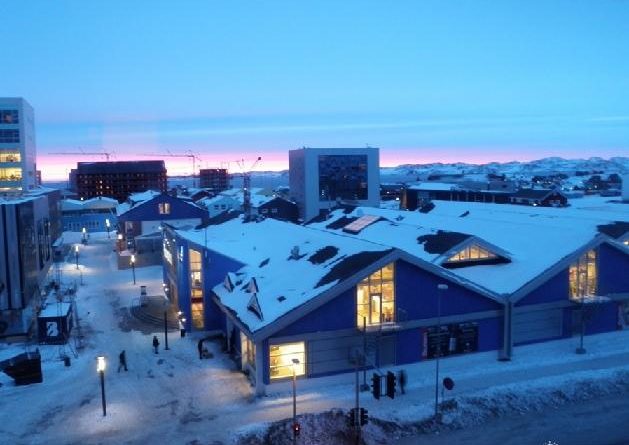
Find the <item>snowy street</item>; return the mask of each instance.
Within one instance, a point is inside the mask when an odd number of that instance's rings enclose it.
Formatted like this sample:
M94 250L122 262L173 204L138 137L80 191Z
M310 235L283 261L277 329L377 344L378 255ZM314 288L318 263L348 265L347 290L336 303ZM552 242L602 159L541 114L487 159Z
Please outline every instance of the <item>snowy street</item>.
M256 399L248 381L228 356L221 352L218 342L211 343L212 358L200 361L197 354L197 342L201 335L189 335L181 339L176 331L169 334L170 351L165 351L163 333L158 327L154 330L161 344L157 355L151 351L152 332L135 327L139 323L129 319L128 308L137 302L142 284L147 286L149 295L160 295L162 291L161 267L136 268L137 284L132 285L132 270L117 270L111 241L103 234L93 234L89 245L81 247L79 263L84 285L78 285L77 302L85 344L76 357L65 347L72 360L70 367L65 367L59 356L60 346L31 345L30 349L41 348L44 383L17 387L7 375L0 374L0 443L26 444L165 443L181 444L194 443L225 444L234 442L236 432L261 431L267 423L289 418L293 412L290 381L268 387L268 396ZM447 398L492 393L498 385L506 385L525 393L538 385L568 384L574 378L603 378L613 372L629 370L629 330L587 337L585 343L588 353L580 356L574 353L578 338L517 347L512 362L498 362L496 352L480 353L441 360L441 377L450 376L456 381L455 389ZM361 393L361 404L368 408L370 416L401 424L430 417L434 401L434 360L403 367L408 374L407 394L375 401L369 392ZM350 409L354 402L354 373L298 381L297 411L315 413L337 408ZM96 356L103 354L108 359L105 377L107 416L102 415L99 378L96 369ZM64 282L81 281L73 260L62 264ZM24 351L23 344L0 344L0 361ZM125 349L129 371L117 373L118 354ZM316 434L304 427L300 441L314 443ZM374 426L371 422L365 429L368 436Z

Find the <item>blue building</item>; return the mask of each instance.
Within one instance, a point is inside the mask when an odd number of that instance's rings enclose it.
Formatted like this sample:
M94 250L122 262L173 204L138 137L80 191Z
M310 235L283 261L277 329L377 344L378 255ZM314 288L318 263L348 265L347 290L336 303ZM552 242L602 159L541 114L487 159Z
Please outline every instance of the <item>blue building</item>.
M81 232L84 228L88 232L95 232L116 231L117 219L116 210L118 203L116 199L104 197L98 197L86 200L82 200L66 199L61 201L62 226L64 231Z
M228 346L261 394L266 386L296 374L309 378L354 370L354 360L364 355L367 365L386 368L441 356L496 350L498 359L515 359L512 346L578 335L583 318L586 334L616 330L626 325L629 308L629 249L622 242L629 231L629 222L610 219L608 214L585 214L574 209L539 209L459 202L437 203L430 213L403 212L370 208L341 209L332 212L327 219L303 227L270 219L244 224L239 216L229 214L197 230L166 229L164 236L164 283L170 298L185 312L189 329L224 333Z

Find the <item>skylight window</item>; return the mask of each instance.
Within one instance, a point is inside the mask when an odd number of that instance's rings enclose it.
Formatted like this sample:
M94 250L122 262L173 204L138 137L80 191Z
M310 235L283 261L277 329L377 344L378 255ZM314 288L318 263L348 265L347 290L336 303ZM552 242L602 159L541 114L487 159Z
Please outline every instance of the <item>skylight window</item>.
M478 244L474 243L466 246L443 262L443 267L451 268L471 266L483 264L487 264L510 263L511 261L503 256L497 254Z
M365 215L343 227L343 231L348 233L357 234L366 227L374 223L380 219L380 216L369 215Z

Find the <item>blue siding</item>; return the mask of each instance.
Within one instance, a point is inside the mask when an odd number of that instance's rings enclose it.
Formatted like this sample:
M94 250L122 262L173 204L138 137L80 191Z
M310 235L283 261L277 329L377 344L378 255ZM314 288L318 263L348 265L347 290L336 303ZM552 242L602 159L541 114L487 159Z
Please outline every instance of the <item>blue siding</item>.
M473 292L457 284L448 281L415 266L402 261L397 261L395 270L396 278L396 306L398 310L406 311L408 320L423 319L437 317L437 298L441 297L441 316L463 314L473 312L502 309L502 305L488 298ZM449 290L443 291L438 290L437 285L443 283L448 284Z
M618 304L614 302L607 302L609 303L594 305L590 310L589 317L587 318L586 329L585 328L586 335L613 331L618 329Z
M202 276L203 280L203 284L205 327L206 330L224 330L225 324L225 314L221 311L213 300L212 288L218 284L223 282L227 273L239 270L244 264L236 261L228 257L210 250L207 250L203 257L203 271ZM203 252L204 249L197 246L192 247Z
M503 345L503 317L496 317L494 318L479 320L478 325L479 338L478 342L478 351L488 351L501 349Z
M566 268L532 291L516 303L516 306L520 306L558 301L563 301L569 299L569 283L568 268Z
M84 226L88 232L107 232L106 221L109 218L110 226L110 231L115 238L117 219L115 215L108 213L83 213L81 214L74 213L62 215L62 226L64 231L68 231L81 232Z
M396 364L400 365L417 362L417 361L421 360L423 344L422 330L418 328L416 329L411 329L403 331L397 333L396 344Z
M129 221L166 221L176 219L201 218L205 220L209 217L207 211L179 198L171 196L167 194L162 194L150 200L138 205L118 217L121 223ZM159 214L159 203L170 203L170 214Z
M599 294L604 295L615 293L629 292L629 250L625 253L616 248L603 244L599 249L598 272L599 272L598 279Z
M356 328L356 305L355 288L351 288L327 303L316 309L274 335L274 337L278 337L315 332Z

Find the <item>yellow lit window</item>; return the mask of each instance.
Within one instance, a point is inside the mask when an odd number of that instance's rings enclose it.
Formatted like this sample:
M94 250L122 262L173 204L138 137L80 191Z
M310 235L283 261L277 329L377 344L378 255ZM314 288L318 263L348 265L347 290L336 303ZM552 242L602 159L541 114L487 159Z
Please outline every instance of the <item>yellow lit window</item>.
M571 265L569 269L569 290L571 299L577 300L585 296L592 296L597 294L597 266L596 257L597 255L595 250L590 250L579 258L577 262Z
M496 258L497 256L491 252L483 248L476 244L468 246L448 259L446 263L454 262L471 261L490 259Z
M394 264L392 263L377 271L359 283L357 287L357 326L361 328L365 322L367 326L393 322L395 321L395 302L394 279Z
M294 371L296 376L305 375L305 366L306 362L305 351L305 342L299 342L297 343L290 343L270 346L270 378L273 379L292 377ZM297 365L292 361L297 360Z
M159 203L158 206L159 210L159 214L170 214L170 203Z
M241 332L240 337L241 335L241 344L242 366L244 368L246 364L255 369L255 360L256 348L254 343L245 335Z
M192 324L197 329L204 329L204 316L203 293L202 289L203 287L202 274L201 265L202 267L201 256L201 252L193 249L189 249L190 284L191 294L191 306Z

